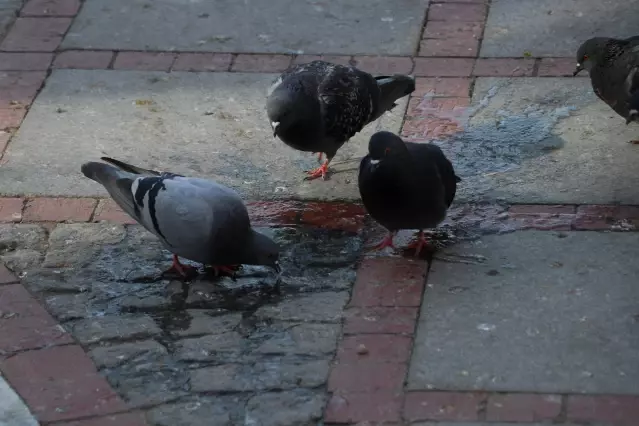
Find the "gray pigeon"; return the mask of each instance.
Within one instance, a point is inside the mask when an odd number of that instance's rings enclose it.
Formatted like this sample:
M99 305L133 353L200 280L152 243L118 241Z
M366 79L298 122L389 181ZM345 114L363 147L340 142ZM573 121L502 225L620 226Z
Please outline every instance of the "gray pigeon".
M369 141L369 153L361 160L358 179L359 189L363 204L370 215L390 232L388 236L373 249L380 249L393 246L393 239L398 230L407 229L419 229L418 240L411 244L408 248L414 248L416 257L427 243L423 235L423 229L436 227L444 218L455 197L457 185L461 180L455 173L452 165L438 146L430 143L417 143L405 142L398 136L390 132L382 131L374 134Z
M88 162L82 165L81 170L85 176L103 185L117 204L146 229L157 236L163 244L173 255L173 266L166 272L174 270L186 278L188 269L195 269L180 263L178 256L213 267L218 271L234 274L242 264L267 265L279 272L279 247L274 241L252 229L247 210L241 198L235 191L211 180L187 177L172 173L148 170L106 157L100 157L104 161L110 163Z
M575 76L585 69L589 72L594 93L605 102L618 114L626 119L626 125L633 121L639 121L639 54L639 35L625 39L618 39L603 37L595 37L584 42L579 48L577 54L577 66L572 76ZM634 140L629 143L638 144L639 140Z
M296 66L286 71L277 78L269 89L266 109L275 136L294 149L307 152L319 153L318 161L322 161L322 153L326 154L326 161L318 168L307 172L309 176L305 179L326 178L329 164L341 146L368 124L379 118L383 113L392 109L398 99L410 94L415 90L415 78L405 75L373 76L352 66L345 66L317 60L312 62Z

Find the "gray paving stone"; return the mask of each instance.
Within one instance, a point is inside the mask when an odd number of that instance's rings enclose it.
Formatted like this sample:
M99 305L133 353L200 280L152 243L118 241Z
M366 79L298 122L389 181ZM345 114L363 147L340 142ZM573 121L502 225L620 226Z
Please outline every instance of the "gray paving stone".
M211 397L198 397L186 402L175 403L153 408L148 411L147 418L153 426L194 426L207 424L219 426L233 426L240 423L234 421L242 418L242 407L246 402L240 397L235 395L227 396L217 396Z
M22 6L22 0L0 0L0 42L8 31L11 25L15 19L17 13Z
M257 318L277 319L283 321L316 321L337 322L341 321L343 308L350 297L347 292L323 292L314 294L307 295L293 299L283 301L276 305L271 305L260 307L255 314Z
M518 391L523 392L636 394L639 375L636 353L639 349L638 318L639 287L636 283L639 267L635 261L639 255L639 234L581 232L563 233L528 231L496 236L487 236L477 241L464 243L438 254L429 275L409 376L409 388L416 389Z
M255 396L250 399L247 404L244 425L275 426L316 426L321 419L326 398L324 394L319 392L303 389L295 389L297 390L272 393L264 393Z
M588 79L570 78L479 78L476 83L471 106L466 115L460 119L465 130L440 144L449 155L463 180L459 188L457 201L500 199L516 203L610 203L639 204L639 193L636 189L637 184L636 165L639 161L639 148L626 142L639 137L639 126L629 125L594 95Z
M491 4L480 55L490 57L520 57L529 51L533 56L574 57L579 46L586 39L596 36L627 37L637 35L638 31L636 23L639 18L639 10L634 3L623 0L529 0L525 1L515 0L493 0Z
M78 341L87 344L94 343L105 340L116 339L123 339L144 338L159 334L161 330L150 317L142 315L122 315L120 316L108 316L93 318L89 318L70 323L65 327L70 327L71 331Z
M444 422L419 422L415 423L411 423L410 426L523 426L521 425L530 426L547 426L551 423L505 423L501 422L497 423L484 422L480 423L470 423L466 422L462 423ZM562 426L582 426L576 424L570 423L561 423ZM589 423L588 426L605 426L599 424Z
M80 173L80 163L107 155L147 167L171 170L178 173L214 178L236 189L247 198L262 199L297 196L305 198L358 199L356 175L359 161L367 151L368 137L378 129L399 130L406 105L406 100L354 138L335 157L335 173L328 182L303 181L305 171L317 165L317 156L295 151L273 137L265 111L266 90L274 74L214 73L170 73L119 71L55 70L40 94L4 157L2 194L81 195L106 195L106 191Z
M218 0L203 2L193 2L174 0L164 2L115 0L89 0L85 4L62 44L62 48L239 52L266 53L326 53L408 55L413 54L419 41L424 14L429 1L417 0L399 0L394 2L358 0L343 2L319 2L308 0L293 2L274 0L266 8L260 0L237 2Z

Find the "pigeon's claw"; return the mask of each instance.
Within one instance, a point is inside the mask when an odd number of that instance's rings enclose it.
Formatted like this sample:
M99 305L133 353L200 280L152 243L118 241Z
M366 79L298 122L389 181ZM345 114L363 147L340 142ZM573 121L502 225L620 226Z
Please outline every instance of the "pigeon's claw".
M424 247L428 247L430 246L430 242L425 238L422 230L420 230L417 239L409 244L406 248L409 249L415 249L415 257L418 257L421 251Z
M193 275L197 274L197 268L193 266L189 265L185 265L180 262L177 255L173 254L173 262L170 268L162 273L163 276L170 273L175 273L179 274L183 278L188 278Z
M371 247L370 251L376 251L381 250L387 247L390 247L394 249L395 247L393 243L393 239L395 235L395 232L389 232L385 238L383 240L372 247Z
M230 276L231 278L235 278L237 272L241 269L241 265L214 265L213 268L216 274L216 276Z
M304 179L307 180L312 180L317 178L322 177L323 180L326 180L326 176L328 171L328 168L329 160L326 160L321 166L315 169L305 172L309 175Z

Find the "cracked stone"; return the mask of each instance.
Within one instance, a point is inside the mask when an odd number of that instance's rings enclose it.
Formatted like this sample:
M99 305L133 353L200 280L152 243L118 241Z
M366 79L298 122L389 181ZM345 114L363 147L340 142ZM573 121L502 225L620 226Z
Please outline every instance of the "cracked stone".
M103 245L114 244L121 242L125 235L125 231L122 225L110 223L97 223L93 224L79 223L71 224L60 224L54 228L49 237L49 249L46 255L43 266L52 268L69 267L78 268L86 266L101 250Z
M241 424L242 409L245 403L242 397L236 396L218 396L214 397L201 397L191 401L165 405L154 408L148 411L147 417L153 426L182 426L201 425L232 426Z
M91 350L89 354L96 365L98 369L107 368L114 368L134 360L145 359L155 361L159 358L167 355L167 349L156 341L152 340L110 345L97 347Z
M46 230L42 226L29 224L0 224L0 256L12 251L19 250L33 250L42 252L46 249L47 234Z
M72 322L65 324L71 331L76 339L85 344L93 343L104 340L117 339L122 339L147 338L161 333L161 329L156 324L148 315L122 315L120 316L108 316L93 318L89 318Z
M177 343L178 348L176 352L176 359L183 361L205 361L215 359L218 354L227 352L231 352L236 355L239 355L243 345L244 340L240 334L236 332L229 332L216 335L208 335L201 337L182 340Z
M0 255L0 260L13 272L20 275L26 271L41 264L42 260L44 259L44 255L40 251L25 249L23 250L18 250L10 252L4 255Z
M274 393L265 393L254 396L247 402L244 424L248 425L271 426L316 426L321 419L323 410L325 403L325 394L305 389L296 389L291 391L286 391Z
M326 381L329 369L329 360L303 361L297 361L278 359L270 359L267 361L263 361L248 365L230 364L198 369L191 372L191 389L196 392L225 391L234 391L238 392L266 390L271 389L289 389L299 387L307 387L311 388L323 385Z
M113 371L108 371L107 376L108 381L131 407L135 407L166 402L187 395L189 390L189 377L186 371L173 363L171 364L156 363L155 367L151 371L139 372L136 365L126 368L118 368Z
M255 313L256 317L263 319L270 318L285 321L315 321L340 322L343 314L343 309L349 298L348 292L322 292L299 297L283 301L275 305L265 306L260 307Z
M86 318L91 316L90 308L92 296L87 293L81 293L79 294L59 294L47 297L44 299L49 311L57 318L59 322L64 322Z
M286 330L276 334L267 340L255 349L254 353L271 354L281 354L314 355L331 354L336 350L337 340L342 326L338 324L297 324L299 325L288 326Z

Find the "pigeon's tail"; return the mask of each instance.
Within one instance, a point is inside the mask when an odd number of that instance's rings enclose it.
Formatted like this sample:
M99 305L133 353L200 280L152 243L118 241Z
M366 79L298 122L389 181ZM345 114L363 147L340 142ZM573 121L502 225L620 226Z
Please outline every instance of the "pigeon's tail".
M101 157L101 161L102 160L115 166L124 171L138 175L153 176L160 176L162 173L152 170L143 168L136 166L108 157Z
M397 74L392 76L376 76L375 79L378 85L380 92L378 111L376 118L380 116L385 112L390 110L396 105L395 102L399 99L412 93L416 89L414 77Z

